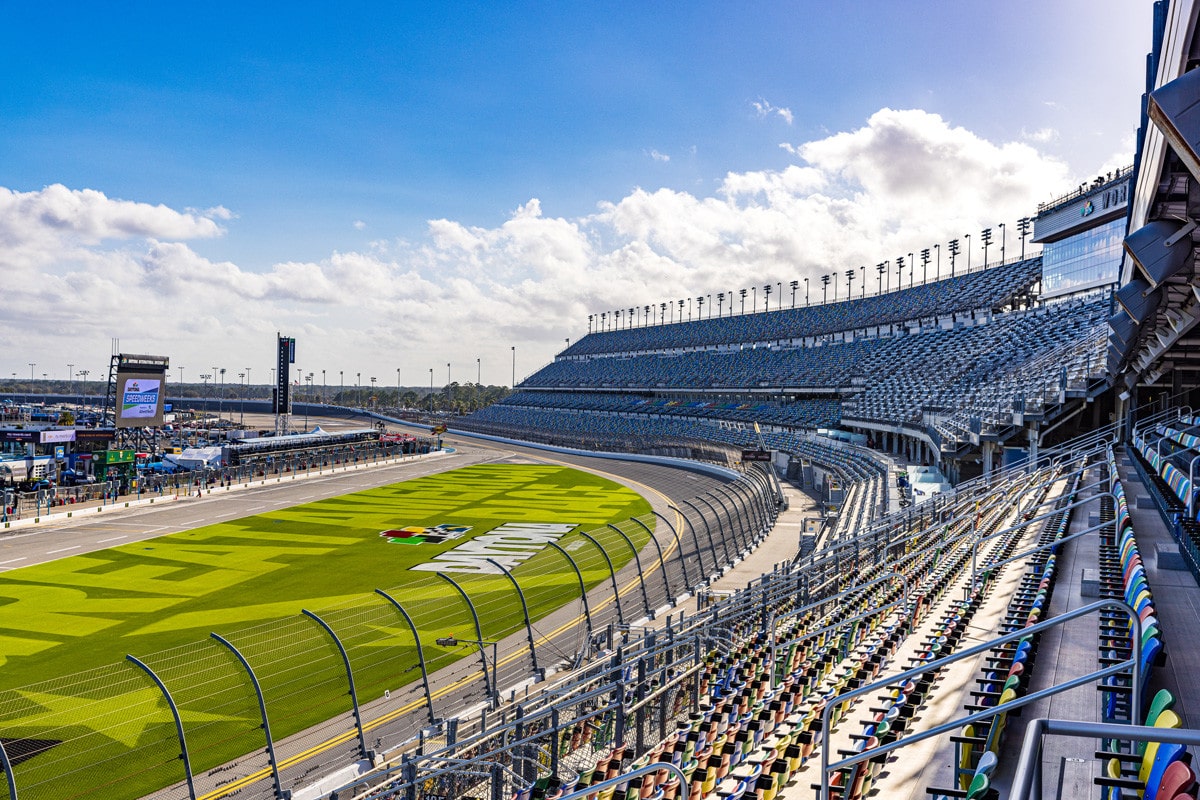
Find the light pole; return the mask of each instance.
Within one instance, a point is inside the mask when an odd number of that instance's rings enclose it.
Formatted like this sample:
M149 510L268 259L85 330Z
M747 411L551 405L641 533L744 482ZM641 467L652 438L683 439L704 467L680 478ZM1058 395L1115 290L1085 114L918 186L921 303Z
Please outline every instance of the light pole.
M477 386L481 386L481 358L477 356ZM568 348L569 346L569 338L568 340Z
M884 279L886 271L886 263L881 262L876 265L878 276L878 281L877 294L883 295L884 291Z
M940 243L934 245L935 255L936 253L935 276L935 281L940 279Z
M1000 235L1001 257L1001 263L1003 264L1006 258L1006 223L999 223Z
M847 298L852 300L852 282L855 277L855 269L850 269L846 271L847 289Z
M929 248L923 248L921 253L923 272L923 286L927 281L927 268L930 261L930 252Z
M327 393L326 370L322 368L322 388L321 403L326 405L327 401Z
M757 286L751 286L752 304L752 313L757 313Z
M822 275L821 277L823 297L822 298L822 303L823 305L827 303L827 292L828 286L830 279L829 275Z
M910 289L913 288L914 283L915 279L915 260L911 251L908 255L908 261L910 272Z
M810 289L809 278L805 276L804 280L805 286L805 305L807 308L810 304Z
M27 362L31 369L31 382L35 381L35 376L34 369L36 365L36 362Z
M744 315L744 303L747 292L745 288L739 290L741 302L740 314Z
M69 389L68 394L73 394L74 364L68 364L69 380Z
M84 405L84 396L86 393L86 385L87 379L90 374L90 370L83 369L78 372L82 378L81 386L80 405L81 409ZM181 373L182 375L182 368Z
M238 375L241 386L240 399L240 413L239 417L240 421L239 424L244 426L244 411L245 389L245 372L239 372Z
M1018 220L1018 230L1021 242L1021 259L1024 260L1025 256L1025 239L1028 235L1030 231L1031 218L1027 217L1023 217Z
M956 239L951 239L948 244L948 251L950 255L951 265L951 278L955 277L955 267L956 257L960 251L959 246L959 241Z
M897 276L898 280L897 285L897 291L902 290L902 274L905 263L905 258L903 255L896 258Z
M971 249L970 245L971 235L969 234L965 234L966 244L968 259L967 272L969 273L971 270Z
M512 346L512 390L515 391L515 363L516 359L515 352L515 346Z
M772 286L768 284L764 286L764 311L769 313L769 301L770 295L772 291Z
M207 391L208 381L212 378L212 374L202 374L201 377L203 384L203 392L205 399L205 418L207 418L207 405L210 400L207 395Z
M451 379L451 363L447 362L446 366L447 368L447 382L446 386L447 404L448 410L452 408Z
M371 390L371 405L373 409L377 406L376 383L376 376L371 376L370 379L372 389ZM311 380L311 374L310 377Z
M992 233L991 228L982 229L981 238L984 256L984 269L986 269L988 265L987 252L992 240Z
M430 382L429 401L429 412L432 417L433 414L434 402L433 383L433 369L431 366L429 369Z
M795 304L796 294L798 287L799 283L797 280L793 280L789 283L791 290L791 308L795 309Z
M397 393L396 406L399 410L401 403L401 368L396 368L397 384Z
M343 394L344 396L344 374L343 370L339 370L339 404L344 402Z

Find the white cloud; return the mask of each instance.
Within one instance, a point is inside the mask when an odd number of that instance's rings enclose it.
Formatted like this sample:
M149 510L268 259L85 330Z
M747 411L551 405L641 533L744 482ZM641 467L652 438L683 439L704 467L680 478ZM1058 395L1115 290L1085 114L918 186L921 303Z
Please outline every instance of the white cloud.
M759 100L750 102L758 117L763 118L772 115L780 116L789 126L793 124L794 117L792 111L786 107L777 107L773 105L765 99L760 98Z
M648 155L654 160L663 163L670 162L670 156L662 153L655 149L648 151Z
M712 193L640 188L600 205L594 213L571 219L547 213L536 197L515 208L501 224L485 228L450 219L432 219L417 242L377 239L362 252L335 252L317 261L283 261L261 270L203 256L197 242L223 233L214 219L235 219L228 211L180 212L163 206L111 199L99 192L54 186L28 194L0 188L0 270L5 277L0 314L0 348L13 363L0 362L0 375L26 362L93 361L93 371L106 364L110 337L120 337L126 350L167 353L194 378L191 366L233 358L267 374L275 331L297 335L301 368L393 375L399 366L404 384L426 384L430 364L458 363L474 380L474 358L483 358L485 381L508 382L512 345L517 345L519 377L549 361L567 335L576 340L586 329L588 314L706 295L769 282L787 283L881 261L1029 214L1039 199L1055 196L1071 185L1065 165L1023 142L993 143L924 111L882 109L858 129L783 147L800 161L785 168L727 173ZM763 101L763 114L779 112Z
M1058 140L1061 136L1056 129L1048 127L1044 127L1033 131L1021 130L1021 137L1023 140L1042 144Z
M367 225L364 221L360 220L356 220L351 224L355 229L361 231L366 229Z

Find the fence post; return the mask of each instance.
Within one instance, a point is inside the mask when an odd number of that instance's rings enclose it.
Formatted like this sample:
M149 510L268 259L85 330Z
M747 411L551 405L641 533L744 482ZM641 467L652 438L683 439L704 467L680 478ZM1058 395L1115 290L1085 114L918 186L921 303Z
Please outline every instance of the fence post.
M347 653L342 643L330 626L322 619L314 613L303 608L300 614L315 621L330 637L340 654L342 658L348 683L348 689L352 704L352 710L358 735L360 748L360 755L365 760L371 760L371 754L367 747L360 708L357 696L355 683L351 666Z
M732 563L733 557L730 552L728 541L730 537L726 535L717 510L703 495L699 495L694 498L702 503L714 514L714 522L721 539L722 549L725 555L727 565ZM730 527L732 532L732 525L730 520ZM735 538L735 547L737 543Z
M577 577L579 585L584 609L585 617L587 640L586 648L590 648L593 634L593 627L587 595L586 586L581 573L576 563L566 550L555 542L546 542L550 547L556 550L563 555L571 566Z
M745 518L734 499L737 495L732 495L726 492L724 486L718 486L706 493L712 496L725 508L725 505L717 495L718 490L721 496L729 500L733 512L727 511L727 515L732 520L736 517L738 528L741 535L740 540L740 545L743 550L748 550L751 545Z
M413 636L422 677L422 681L427 705L430 724L435 726L436 720L431 693L427 668L418 631L411 617L399 602L386 592L380 589L375 589L375 593L382 597L398 610L409 627Z
M630 549L634 558L644 603L645 612L648 616L653 614L645 584L644 574L642 568L638 551L630 538L615 524L609 523L608 527L615 531L626 543Z
M682 541L677 530L671 522L663 515L656 511L651 511L653 515L667 526L676 542L676 550L678 557L685 586L685 591L692 591L694 587L687 573L687 567ZM648 526L646 531L650 532Z
M165 685L153 670L143 662L134 656L127 654L126 659L146 673L156 685L162 693L167 702L175 723L177 735L181 751L180 757L184 766L186 782L190 800L196 800L196 795L189 755L186 742L185 734L178 708L171 694ZM5 772L9 772L7 758L3 751L2 741L0 743L0 758L4 758ZM10 789L12 793L13 800L16 798L15 789L12 785L10 776Z
M438 572L435 575L453 586L459 593L467 605L473 618L477 641L480 642L479 649L481 659L485 689L493 699L494 706L499 707L499 690L489 676L487 660L479 617L475 606L461 585L444 573Z
M229 641L213 631L210 636L229 649L243 666L250 678L258 701L262 722L275 790L275 797L281 800L285 800L286 796L283 791L280 780L273 739L270 730L264 695L261 686L250 664L239 650Z
M710 544L710 550L713 560L713 575L717 574L720 570L720 566L717 554L715 540L712 533L711 528L702 511L689 501L683 499L681 502L697 513L704 526L706 534ZM726 544L725 551L726 563L728 563L729 558ZM692 524L688 519L685 515L685 520Z
M13 769L2 740L0 740L0 764L3 768L9 790L10 800L18 800L17 789ZM190 797L195 798L194 791Z
M645 530L649 536L650 542L654 544L659 558L665 593L665 601L672 606L674 606L674 596L671 590L666 564L661 545L657 540L653 533L640 519L632 518L633 522Z
M603 546L593 537L585 531L578 532L594 545L600 552L610 571L613 593L617 614L618 623L623 626L625 622L618 586L616 580L615 569L611 560Z
M521 588L511 572L493 558L488 558L487 561L502 571L512 584L518 595L521 605L526 628L532 667L536 675L544 677L538 664L532 627L525 597Z

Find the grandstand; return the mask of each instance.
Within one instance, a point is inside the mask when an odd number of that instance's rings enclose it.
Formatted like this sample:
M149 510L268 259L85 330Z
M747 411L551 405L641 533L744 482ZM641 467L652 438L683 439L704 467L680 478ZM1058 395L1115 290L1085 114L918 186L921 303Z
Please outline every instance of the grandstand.
M1044 429L1056 427L1105 390L1104 351L1112 302L1108 291L1043 302L1037 292L1040 259L1034 257L875 296L801 308L589 333L523 382L520 392L459 422L461 430L536 436L538 431L613 442L616 450L638 441L659 442L665 437L730 441L727 431L753 422L784 435L841 426L866 433L913 461L944 464L945 472L959 480L992 468L992 455L1011 441L1016 448L1037 450Z

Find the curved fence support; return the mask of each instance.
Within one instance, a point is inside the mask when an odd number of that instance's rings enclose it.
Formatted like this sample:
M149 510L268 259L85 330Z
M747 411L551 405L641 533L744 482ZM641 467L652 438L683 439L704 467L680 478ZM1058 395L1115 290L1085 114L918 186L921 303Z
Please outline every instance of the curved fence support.
M679 555L679 560L686 590L690 591L694 589L694 585L688 576L686 559L684 555L684 550L680 536L674 525L663 515L656 511L651 511L655 516L666 525L671 532L676 542L676 550ZM696 539L697 557L699 557L699 543ZM701 571L703 574L703 566L701 561Z
M743 500L743 502L748 508L751 518L751 524L756 528L755 535L756 540L765 528L763 510L756 490L757 486L749 478L743 478L730 484Z
M631 551L634 558L642 596L643 598L644 610L647 615L651 615L653 612L649 599L645 583L644 573L641 566L640 555L636 547L630 538L616 525L609 523L608 527L614 531L624 540Z
M719 572L721 566L717 555L716 544L711 527L702 510L686 499L679 501L687 506L696 513L704 527L709 543L714 562L714 573ZM726 565L731 561L728 549L728 545L722 536L721 543Z
M482 643L484 639L478 614L474 604L461 585L444 573L438 572L437 576L448 583L456 589L467 605L473 618L477 641ZM485 691L493 698L499 698L498 686L492 685L492 678L490 678L484 645L480 644L479 649L484 680Z
M749 549L749 545L740 534L741 530L735 515L730 510L722 499L711 491L707 491L701 497L701 499L710 498L715 501L721 508L727 521L735 546L739 553L746 553ZM704 501L708 504L707 500Z
M0 741L0 764L3 768L9 790L10 800L18 800L17 790L12 765L2 741ZM195 798L194 790L190 786L190 769L189 771L189 788L191 791L191 798Z
M731 554L729 545L729 541L732 531L732 520L728 520L729 533L725 532L726 525L722 523L720 515L717 511L715 506L702 495L699 495L694 498L705 505L713 515L718 534L720 537L723 551L726 556L726 565L731 564L738 553L738 548L736 538L734 542L734 549Z
M427 667L418 631L410 615L396 599L382 589L375 589L375 593L382 597L396 609L402 616L412 633L417 654L430 724L435 726L436 722Z
M273 739L270 730L268 717L261 685L252 667L240 651L229 641L213 631L210 636L230 650L241 664L250 678L258 701L274 787L275 797L279 800L285 800L289 796L283 792L280 779Z
M352 710L359 741L359 749L361 758L370 760L371 756L366 742L361 713L352 668L346 651L339 638L328 624L316 614L306 609L302 609L300 614L314 621L327 633L342 657L348 684L348 693L351 699Z
M534 672L539 678L545 676L538 664L537 659L534 637L525 596L519 584L509 570L494 559L488 557L487 561L502 571L512 584L517 594L521 604L524 621L526 627L532 668Z
M773 491L768 480L762 470L758 469L756 465L751 464L746 473L757 486L759 496L765 513L768 526L777 514L776 504L772 500Z
M731 518L735 518L740 535L739 539L743 550L748 550L751 545L751 540L748 532L746 515L744 509L736 500L736 495L726 491L724 486L718 486L707 493L719 501L724 509L725 505L720 498L728 500L732 510Z
M586 647L590 645L594 630L590 607L587 597L586 585L577 564L567 551L555 542L546 542L550 547L556 550L563 555L572 568L576 575L578 580L585 617L587 641Z
M190 800L196 800L196 794L188 749L181 717L176 704L170 692L156 673L146 664L134 656L127 654L126 659L146 673L162 693L172 714L174 720L181 753L180 758L183 763L187 787ZM12 782L11 772L6 755L3 750L3 743L0 741L0 757L3 761L5 770L9 777L10 792L13 800L16 799L15 787Z
M613 592L614 603L616 608L618 622L621 626L625 624L625 620L614 566L604 547L592 536L586 532L580 531L579 533L596 547L600 552L609 569Z
M641 527L647 534L650 538L650 542L659 553L659 565L662 570L662 586L666 591L666 601L674 606L674 596L671 592L671 578L667 576L667 562L665 558L662 558L662 545L659 545L658 537L654 537L654 531L650 530L649 526L636 517L632 517L632 521ZM685 572L684 578L684 582L688 581L688 577ZM680 561L681 566L684 561Z

